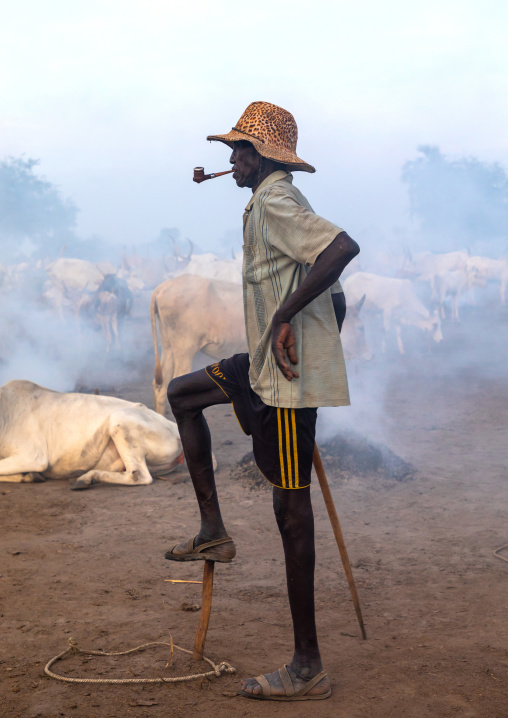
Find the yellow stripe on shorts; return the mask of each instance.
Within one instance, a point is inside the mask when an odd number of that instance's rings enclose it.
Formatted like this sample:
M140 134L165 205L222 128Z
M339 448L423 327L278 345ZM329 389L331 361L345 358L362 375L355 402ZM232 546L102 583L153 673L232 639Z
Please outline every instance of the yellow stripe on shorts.
M281 419L280 408L277 408L278 433L279 443L279 451L281 474L282 484L282 488L286 488L286 484L284 464L284 460L282 442L282 432Z
M298 459L297 438L296 427L295 414L295 410L292 408L291 413L293 441L294 466L295 474L295 488L299 488L299 474Z
M286 407L284 410L285 427L286 447L287 462L288 470L289 488L293 489L292 464L291 460L290 443L290 438L288 416L288 410Z

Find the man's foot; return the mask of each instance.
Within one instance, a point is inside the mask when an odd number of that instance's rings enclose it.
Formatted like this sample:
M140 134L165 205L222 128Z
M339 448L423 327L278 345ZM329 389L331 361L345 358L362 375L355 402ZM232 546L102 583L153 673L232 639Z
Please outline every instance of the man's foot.
M330 681L325 671L320 671L313 676L305 677L298 676L291 667L286 665L277 671L261 676L248 678L243 680L241 694L246 697L255 699L266 700L290 701L301 700L319 700L327 698L331 695Z
M200 540L197 536L174 546L170 550L165 553L165 558L169 560L178 561L207 560L221 562L231 562L236 555L236 547L231 537L227 536L208 541Z

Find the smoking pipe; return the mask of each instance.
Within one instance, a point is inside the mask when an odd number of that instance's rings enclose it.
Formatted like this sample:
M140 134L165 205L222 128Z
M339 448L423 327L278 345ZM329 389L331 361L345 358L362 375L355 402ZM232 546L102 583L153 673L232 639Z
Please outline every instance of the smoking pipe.
M204 167L195 167L194 170L193 182L200 183L207 180L227 174L232 173L234 170L225 171L216 173L212 173L207 175L204 174Z

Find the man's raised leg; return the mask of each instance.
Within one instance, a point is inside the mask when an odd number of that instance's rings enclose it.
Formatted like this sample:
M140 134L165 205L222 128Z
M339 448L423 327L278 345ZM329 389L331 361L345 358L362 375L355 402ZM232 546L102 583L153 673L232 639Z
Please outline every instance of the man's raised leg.
M210 432L202 410L212 405L229 403L229 399L207 374L204 369L173 379L168 386L168 399L179 431L184 453L197 498L201 516L201 525L200 530L194 542L193 548L212 541L228 537L222 518L218 501L213 468ZM222 557L222 560L231 560L235 554L234 542L230 541L213 548L207 549L197 558L205 558L207 554ZM185 541L166 553L166 557L175 560L187 560L183 557L189 554L189 546Z

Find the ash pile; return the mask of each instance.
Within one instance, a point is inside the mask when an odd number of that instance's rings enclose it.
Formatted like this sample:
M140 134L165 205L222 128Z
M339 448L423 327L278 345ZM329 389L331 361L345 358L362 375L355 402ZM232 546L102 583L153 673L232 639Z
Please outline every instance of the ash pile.
M372 442L356 432L345 432L344 434L338 435L318 445L324 467L329 479L333 483L338 483L353 477L378 477L384 480L403 482L413 479L416 473L415 467L397 455L385 445Z
M238 480L245 486L253 490L271 490L272 486L264 477L259 470L254 460L253 452L249 452L243 456L244 457L231 467L230 472L231 478Z
M365 477L387 481L405 482L414 478L416 471L414 466L397 455L386 446L371 442L361 435L354 432L346 432L319 444L320 454L329 482L334 485L342 483L353 477ZM253 453L249 452L231 468L230 476L252 490L264 489L271 490L271 485L262 475L255 464Z

